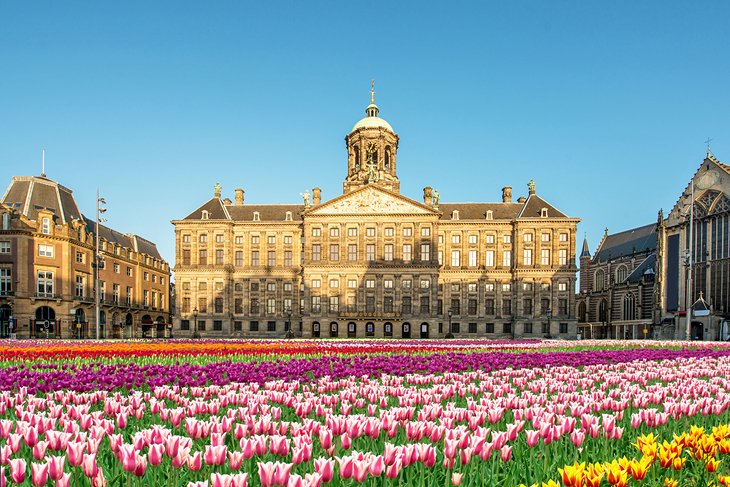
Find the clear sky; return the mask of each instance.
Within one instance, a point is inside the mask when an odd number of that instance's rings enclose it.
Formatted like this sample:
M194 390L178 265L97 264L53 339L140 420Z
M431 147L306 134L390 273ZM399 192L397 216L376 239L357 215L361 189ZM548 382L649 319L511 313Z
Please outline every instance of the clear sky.
M535 179L538 194L569 215L580 218L579 245L585 232L593 253L606 226L612 232L654 222L659 209L670 210L704 157L707 136L716 157L730 164L730 1L575 1L483 2L280 2L44 1L0 3L0 181L5 189L13 175L38 175L41 171L41 147L45 147L47 176L71 188L83 212L93 216L97 186L108 202L109 226L154 240L165 258L174 263L173 219L182 218L212 196L216 181L232 200L234 187L242 186L250 203L298 203L304 189L320 186L325 200L340 195L346 171L345 135L362 116L369 99L370 79L375 78L379 112L399 133L398 171L402 194L419 200L426 184L438 188L442 201L500 201L502 185L514 186L514 197L527 194L527 181Z

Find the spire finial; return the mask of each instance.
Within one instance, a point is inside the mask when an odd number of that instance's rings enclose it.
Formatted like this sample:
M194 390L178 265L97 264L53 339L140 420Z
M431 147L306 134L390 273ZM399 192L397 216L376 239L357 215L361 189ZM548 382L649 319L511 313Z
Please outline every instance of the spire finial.
M370 103L373 104L374 104L374 97L375 93L374 86L374 78L371 82L371 91L370 89L371 98Z
M707 156L708 158L712 156L712 154L710 148L710 143L713 139L708 137L705 141L705 143L707 147Z
M46 177L45 168L45 150L46 149L42 148L42 170L41 177Z

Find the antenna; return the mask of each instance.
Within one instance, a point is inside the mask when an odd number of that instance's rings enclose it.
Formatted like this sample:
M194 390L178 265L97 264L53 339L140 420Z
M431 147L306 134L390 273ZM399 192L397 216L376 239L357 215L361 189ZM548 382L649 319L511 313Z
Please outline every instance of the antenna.
M42 148L42 170L41 177L46 177L45 168L45 150L46 149Z

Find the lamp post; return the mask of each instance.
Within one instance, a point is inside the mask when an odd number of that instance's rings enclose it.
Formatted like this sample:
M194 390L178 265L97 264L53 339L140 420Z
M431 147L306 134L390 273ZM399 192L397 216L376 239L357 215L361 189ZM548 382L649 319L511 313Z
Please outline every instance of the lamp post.
M201 339L200 334L198 330L198 323L197 319L198 315L198 310L196 306L193 311L194 325L194 329L193 338L199 339L200 337Z
M685 294L686 298L686 304L685 308L686 312L686 319L685 340L691 340L691 332L692 298L693 300L692 291L693 252L693 234L694 212L694 176L691 181L690 206L689 237L688 260L688 266L687 289Z
M448 332L445 337L445 338L450 339L454 338L454 336L452 332L452 319L453 311L450 307L447 312L449 320L449 325Z
M100 205L106 205L106 202L103 198L99 196L99 190L97 187L96 202L95 244L94 271L95 297L95 311L96 333L96 339L100 340L100 269L103 268L103 260L100 254L100 248L99 227L100 221L107 221L107 218L100 218L100 214L106 213L106 209Z
M551 337L551 323L552 313L551 309L548 309L546 313L546 315L548 323L547 331L548 337Z
M286 311L287 318L287 322L285 324L285 335L287 339L289 339L294 338L294 334L291 328L291 320L292 312L291 308L287 308Z

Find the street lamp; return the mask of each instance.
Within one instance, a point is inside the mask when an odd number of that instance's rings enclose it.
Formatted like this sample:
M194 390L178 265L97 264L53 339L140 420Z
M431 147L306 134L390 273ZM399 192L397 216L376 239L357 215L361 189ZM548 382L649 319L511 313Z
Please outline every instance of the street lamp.
M450 339L454 338L454 336L452 332L452 319L453 311L450 307L450 309L448 309L448 313L449 323L448 332L445 336L445 338Z
M106 208L103 207L106 203L105 199L99 196L99 190L97 187L96 202L96 212L95 235L94 279L95 289L95 310L96 332L96 339L100 340L100 269L103 268L103 260L100 254L100 248L99 227L100 221L106 222L107 218L101 218L100 215L106 212Z
M547 321L548 325L547 330L548 334L547 332L549 339L551 336L551 323L552 313L551 309L548 309L546 313Z
M292 312L291 308L286 308L287 321L285 325L285 332L286 332L285 336L289 339L294 338L294 334L291 328L291 320Z
M196 306L193 311L194 323L194 329L193 338L197 339L201 338L200 334L198 330L198 320L197 322L198 310Z

